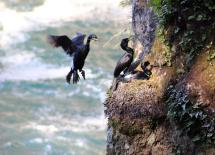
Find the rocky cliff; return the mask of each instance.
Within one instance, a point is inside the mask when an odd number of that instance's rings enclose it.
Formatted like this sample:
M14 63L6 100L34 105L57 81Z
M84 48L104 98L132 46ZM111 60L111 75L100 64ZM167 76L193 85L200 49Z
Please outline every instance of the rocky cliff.
M215 27L213 14L215 10L215 2L209 0L208 3L182 0L172 1L161 1L133 0L132 4L133 10L132 20L135 37L135 48L137 54L137 58L134 64L137 65L143 61L149 61L153 67L152 71L152 75L149 80L139 79L133 79L126 82L120 81L116 91L108 91L108 96L105 103L108 120L107 154L112 155L168 155L172 154L183 155L215 155L215 75L214 44L214 33ZM209 21L205 24L206 17ZM200 19L203 15L204 19Z

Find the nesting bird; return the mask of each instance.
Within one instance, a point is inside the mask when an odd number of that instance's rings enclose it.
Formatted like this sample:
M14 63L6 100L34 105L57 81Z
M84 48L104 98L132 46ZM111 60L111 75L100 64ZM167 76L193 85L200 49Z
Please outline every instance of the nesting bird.
M67 74L66 79L66 80L69 84L73 75L73 84L77 83L80 79L78 72L79 70L81 73L83 78L85 79L85 72L83 69L85 63L86 57L87 57L90 50L90 44L91 40L96 40L99 38L94 34L92 34L88 36L86 44L84 44L84 40L86 36L85 34L77 33L77 35L71 39L68 36L64 35L60 36L50 35L48 37L48 42L54 47L62 47L65 53L69 55L72 59L72 62L70 72Z
M149 80L152 74L152 70L153 66L151 65L150 65L149 61L145 61L147 62L141 63L141 65L142 71L134 71L133 74L132 79L142 79Z

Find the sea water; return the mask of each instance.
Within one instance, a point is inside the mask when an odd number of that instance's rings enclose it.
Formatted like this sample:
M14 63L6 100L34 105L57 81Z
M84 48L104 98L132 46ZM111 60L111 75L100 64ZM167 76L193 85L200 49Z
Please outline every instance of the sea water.
M125 29L129 28L127 20L129 16L128 8L123 8L119 7L119 0L36 0L32 1L28 0L1 0L0 3L0 155L44 155L48 154L53 155L100 155L105 154L106 140L106 129L107 121L104 115L104 103L106 92L111 83L112 77L112 71L118 58L122 53L119 47L120 40L128 34ZM94 33L98 36L99 42L91 42L91 49L84 68L86 72L86 80L82 80L76 85L70 85L65 82L65 77L70 69L70 58L59 48L55 49L48 44L45 37L49 34L59 35L64 34L72 37L77 32L82 32L87 34Z

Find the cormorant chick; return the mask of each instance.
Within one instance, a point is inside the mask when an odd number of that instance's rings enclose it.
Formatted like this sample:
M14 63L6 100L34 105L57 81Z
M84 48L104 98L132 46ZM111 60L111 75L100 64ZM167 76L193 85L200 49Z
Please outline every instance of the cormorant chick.
M87 41L87 42L84 46L84 40L86 35L79 33L71 40L66 36L65 35L61 36L48 35L48 42L55 47L62 47L65 53L66 52L71 58L72 56L72 64L70 72L67 74L66 79L66 80L69 84L72 76L73 76L73 84L77 83L78 82L80 78L78 74L78 70L80 71L84 79L85 79L85 71L83 70L82 69L85 63L85 60L90 50L90 44L91 40L96 40L98 39L96 35L94 34L89 35Z
M152 64L149 68L148 66L150 65L149 61L147 61L143 63L142 62L141 67L143 71L135 71L137 72L134 71L133 73L134 75L132 79L144 79L149 80L152 73L151 71L153 67Z

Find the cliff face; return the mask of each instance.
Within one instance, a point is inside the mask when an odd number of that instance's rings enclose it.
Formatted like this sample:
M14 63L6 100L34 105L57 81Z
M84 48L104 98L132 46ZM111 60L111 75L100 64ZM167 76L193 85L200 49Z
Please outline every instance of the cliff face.
M202 154L209 155L213 155L215 151L215 77L215 59L208 61L208 53L210 53L210 49L204 48L188 63L189 56L186 52L178 54L176 44L171 47L172 53L168 54L169 47L163 43L156 33L157 26L158 22L156 16L151 8L149 8L149 2L142 0L133 0L133 27L136 38L135 48L140 62L144 57L144 61L148 60L154 66L152 70L152 75L149 80L139 79L132 80L128 82L120 81L116 92L109 91L105 105L108 121L107 154L112 155L168 155L173 154L198 155Z

